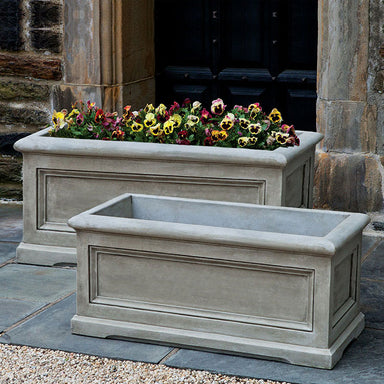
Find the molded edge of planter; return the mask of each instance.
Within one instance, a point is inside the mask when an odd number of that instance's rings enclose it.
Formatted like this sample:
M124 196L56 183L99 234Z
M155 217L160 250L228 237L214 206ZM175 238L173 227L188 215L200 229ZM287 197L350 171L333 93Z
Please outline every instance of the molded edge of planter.
M14 147L17 151L24 153L101 157L100 156L132 158L171 159L175 160L180 159L199 162L203 161L229 163L257 164L272 168L282 168L286 167L288 160L293 158L304 152L322 140L323 134L313 132L298 131L301 142L300 146L284 148L279 148L273 151L263 150L194 146L183 146L171 144L165 144L134 142L107 142L100 140L95 140L47 137L49 127L15 142Z
M184 240L195 242L230 244L240 246L248 246L274 250L284 249L302 254L312 254L331 257L335 254L337 249L348 239L352 238L364 228L370 220L367 214L339 212L282 207L259 205L257 209L264 210L272 209L276 211L301 212L306 211L323 213L328 212L333 215L348 216L329 233L323 237L280 233L278 239L275 233L253 230L225 228L210 226L167 222L166 227L162 221L150 221L131 218L111 217L92 214L132 196L157 198L165 200L170 200L213 204L213 201L191 199L126 193L73 217L68 221L68 225L77 230L91 231L122 234L128 234L138 236L165 237L169 239ZM252 204L225 202L220 202L219 205L236 207L249 208L257 206ZM249 236L258 232L263 236ZM194 231L190 231L189 225L193 225Z
M71 320L72 333L106 338L123 337L134 340L149 340L175 346L195 348L229 354L266 358L270 357L274 360L281 360L293 364L328 369L332 369L342 356L346 347L352 340L357 338L364 328L364 315L360 312L329 349L314 348L291 344L236 337L220 334L193 331L142 324L88 317L76 315Z

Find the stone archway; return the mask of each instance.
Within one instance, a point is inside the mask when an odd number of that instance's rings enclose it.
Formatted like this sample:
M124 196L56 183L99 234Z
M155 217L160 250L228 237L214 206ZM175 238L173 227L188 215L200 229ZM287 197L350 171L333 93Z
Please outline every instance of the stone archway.
M381 210L382 204L380 160L374 158L377 144L377 105L368 103L367 89L370 22L370 1L328 0L319 0L317 130L326 135L318 152L318 161L315 185L315 202L318 207L364 211ZM154 0L81 0L65 0L64 84L59 87L54 104L67 107L73 99L93 100L107 110L120 110L127 103L137 107L155 100L154 35ZM346 172L346 185L340 185L339 179Z

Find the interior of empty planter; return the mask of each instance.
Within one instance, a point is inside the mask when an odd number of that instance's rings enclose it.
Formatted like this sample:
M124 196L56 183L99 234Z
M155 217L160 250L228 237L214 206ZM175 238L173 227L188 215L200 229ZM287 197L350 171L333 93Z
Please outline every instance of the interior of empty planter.
M350 215L336 212L279 207L271 207L248 204L244 204L220 202L144 195L127 195L98 210L94 211L92 215L116 217L131 219L168 222L176 223L219 227L237 229L321 237L325 236Z

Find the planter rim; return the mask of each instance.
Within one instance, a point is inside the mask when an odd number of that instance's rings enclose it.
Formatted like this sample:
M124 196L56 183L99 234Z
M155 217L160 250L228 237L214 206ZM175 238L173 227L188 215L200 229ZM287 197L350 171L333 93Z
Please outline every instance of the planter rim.
M218 244L223 244L255 247L273 250L285 250L325 257L332 257L343 243L357 234L371 221L367 215L359 213L340 212L328 211L332 215L348 216L325 236L321 237L305 235L280 233L278 237L275 232L265 232L257 230L237 229L218 227L204 225L177 223L162 221L154 221L131 218L113 217L98 215L94 215L94 213L115 203L132 196L155 197L150 195L132 194L126 193L71 218L68 223L73 229L95 232L103 232L139 236L162 237L177 240L184 240ZM325 210L312 210L301 208L294 208L270 206L241 203L221 202L216 204L243 207L257 207L261 209L270 209L295 212L306 211L325 213ZM190 202L213 202L206 200L166 197L161 196L160 199L179 200ZM194 232L190 231L190 225L194 226Z
M140 159L138 158L185 160L193 162L210 162L256 164L262 165L267 167L284 168L290 159L294 158L309 148L321 141L323 135L316 132L297 131L301 142L300 146L280 148L273 151L248 149L196 146L135 142L124 142L66 138L47 137L49 127L15 142L14 147L18 152L27 153L97 157L130 158Z

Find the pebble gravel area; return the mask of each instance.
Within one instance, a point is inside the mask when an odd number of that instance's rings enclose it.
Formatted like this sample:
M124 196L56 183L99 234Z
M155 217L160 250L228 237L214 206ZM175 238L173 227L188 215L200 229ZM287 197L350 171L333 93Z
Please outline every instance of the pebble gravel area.
M201 384L205 383L216 384L290 384L267 380L240 378L216 374L203 371L171 368L164 365L160 365L137 362L117 360L73 353L5 344L0 344L0 384L54 383L56 384L85 383L89 384L96 383L102 384L115 383L175 384L180 383Z

